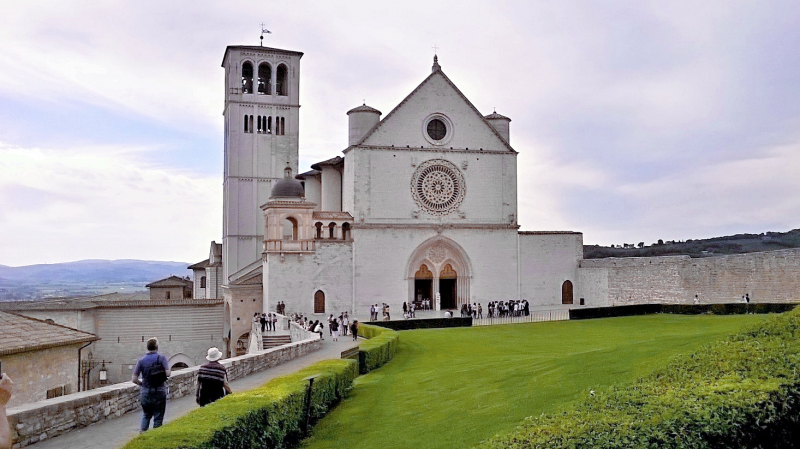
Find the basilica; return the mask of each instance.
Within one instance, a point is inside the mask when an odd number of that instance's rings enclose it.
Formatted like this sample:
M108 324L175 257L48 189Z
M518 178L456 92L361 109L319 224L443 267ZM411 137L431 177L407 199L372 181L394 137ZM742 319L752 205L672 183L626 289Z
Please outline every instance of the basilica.
M510 118L494 113L484 116L446 74L436 59L421 83L387 114L364 104L347 111L350 141L340 154L312 165L310 171L298 174L300 52L257 46L228 46L221 64L225 71L224 138L224 203L222 244L212 242L209 259L194 265L194 298L225 298L226 319L233 338L248 331L253 312L274 311L276 303L283 302L287 313L325 316L346 311L356 316L366 316L371 304L387 303L396 311L405 302L429 301L436 310L459 308L462 303L485 303L495 300L526 299L533 305L572 304L580 294L579 268L582 257L582 234L577 232L520 232L517 207L517 152L510 144Z

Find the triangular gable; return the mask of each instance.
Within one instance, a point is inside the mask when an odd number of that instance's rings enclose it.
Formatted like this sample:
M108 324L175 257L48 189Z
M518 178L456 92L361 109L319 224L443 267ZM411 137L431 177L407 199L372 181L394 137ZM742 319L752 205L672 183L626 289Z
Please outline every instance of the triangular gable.
M263 283L262 266L259 266L251 271L239 277L235 280L230 283L230 285L262 285Z
M421 120L431 113L444 113L454 122L455 131L453 139L442 147L479 149L482 145L487 149L500 147L515 153L515 151L510 145L481 114L478 110L441 70L435 70L385 117L370 130L356 145L376 146L407 145L414 147L422 146L431 147L422 135ZM396 121L399 126L392 126Z

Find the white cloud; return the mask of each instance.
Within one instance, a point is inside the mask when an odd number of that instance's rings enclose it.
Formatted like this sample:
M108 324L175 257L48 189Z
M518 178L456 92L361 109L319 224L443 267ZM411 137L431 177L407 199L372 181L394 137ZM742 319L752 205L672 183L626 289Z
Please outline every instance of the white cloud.
M0 233L9 244L5 246L0 263L17 265L96 258L134 258L193 262L205 258L208 241L221 237L221 177L200 177L172 169L148 166L143 156L152 149L103 147L69 149L23 148L0 144L0 229Z

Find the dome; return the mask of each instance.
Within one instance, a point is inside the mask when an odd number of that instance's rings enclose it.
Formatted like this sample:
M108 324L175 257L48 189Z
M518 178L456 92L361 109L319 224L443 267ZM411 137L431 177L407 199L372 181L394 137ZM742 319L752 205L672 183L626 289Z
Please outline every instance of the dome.
M271 193L271 197L297 197L301 198L304 197L304 189L302 184L299 180L293 179L286 179L286 178L277 182L273 187Z
M352 109L347 112L347 116L353 113L366 112L381 115L382 113L378 110L364 104L362 105Z
M271 197L294 198L304 198L304 189L301 181L294 179L291 175L292 171L290 167L287 167L284 171L284 179L279 180L273 187L271 193Z

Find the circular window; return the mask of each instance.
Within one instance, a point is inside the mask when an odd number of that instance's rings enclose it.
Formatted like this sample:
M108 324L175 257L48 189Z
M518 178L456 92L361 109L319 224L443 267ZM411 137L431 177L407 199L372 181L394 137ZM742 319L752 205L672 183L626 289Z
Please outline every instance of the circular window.
M440 141L445 137L447 129L445 123L438 119L433 119L428 122L427 129L428 136L432 139L436 141Z
M465 184L463 176L456 166L448 161L440 159L425 161L417 169L412 177L411 189L414 200L424 210L435 215L445 215L455 210L463 201L465 193Z

